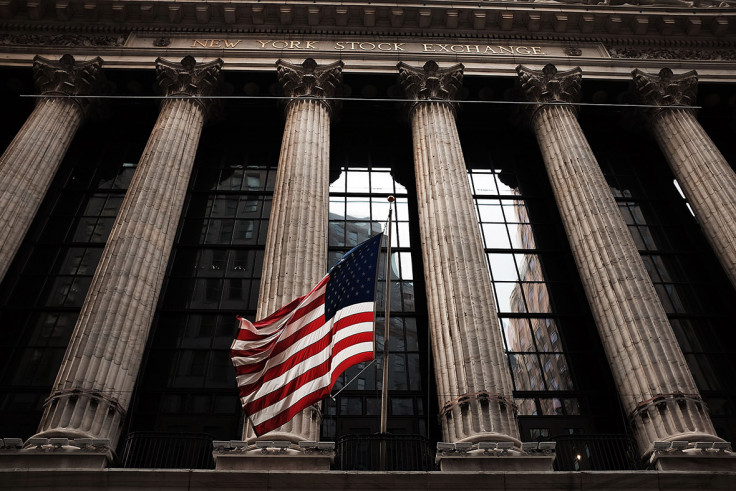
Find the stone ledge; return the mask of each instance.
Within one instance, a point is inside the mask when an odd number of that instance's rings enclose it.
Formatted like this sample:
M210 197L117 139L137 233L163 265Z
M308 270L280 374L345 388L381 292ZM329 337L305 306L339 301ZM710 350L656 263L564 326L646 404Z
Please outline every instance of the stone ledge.
M247 489L270 491L327 489L332 490L400 489L404 491L477 489L502 491L523 490L546 491L574 490L581 491L615 491L645 489L651 491L666 491L702 489L732 491L736 488L736 472L611 471L601 472L377 472L334 471L328 472L272 471L240 471L144 469L63 470L40 470L24 471L0 469L0 487L7 489L58 489L72 491L114 489L118 491L131 490L241 491Z
M470 455L462 456L438 456L437 459L441 471L449 472L484 471L494 472L496 471L505 472L524 471L535 472L552 471L555 455L519 455L497 456Z
M262 471L329 471L335 455L334 448L334 442L300 442L296 445L286 441L256 441L254 445L244 441L214 441L213 457L217 470Z
M725 454L691 453L681 452L678 454L654 454L650 461L652 467L658 470L665 471L736 471L736 456L731 453Z
M28 439L24 444L20 438L6 438L0 441L0 469L104 469L113 458L108 439L79 438L75 439L61 438L41 438L37 437Z
M32 469L36 470L45 469L49 470L54 469L78 469L101 470L106 468L108 464L112 459L112 454L109 452L105 453L87 452L83 451L64 453L55 452L45 453L24 452L0 452L0 469Z
M319 455L299 453L240 453L225 454L213 452L213 456L216 466L216 470L239 471L328 471L335 454L325 455Z
M654 450L650 457L649 466L654 469L666 471L736 471L736 455L733 451L730 442L694 441L677 440L673 441L653 442Z

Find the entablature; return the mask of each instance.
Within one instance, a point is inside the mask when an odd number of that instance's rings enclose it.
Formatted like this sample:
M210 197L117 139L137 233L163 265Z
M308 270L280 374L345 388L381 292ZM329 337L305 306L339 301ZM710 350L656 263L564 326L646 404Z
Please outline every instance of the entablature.
M664 36L692 39L725 38L736 31L736 0L590 0L586 1L566 0L526 1L510 2L458 0L451 2L429 0L421 2L373 1L369 2L321 0L284 2L251 0L230 1L106 0L100 1L78 0L22 1L18 0L0 0L0 25L5 29L35 30L39 29L107 31L178 28L191 31L278 32L298 33L302 32L421 36L437 36L456 35L477 37L494 36L551 36L556 38L568 36L627 37L646 38Z

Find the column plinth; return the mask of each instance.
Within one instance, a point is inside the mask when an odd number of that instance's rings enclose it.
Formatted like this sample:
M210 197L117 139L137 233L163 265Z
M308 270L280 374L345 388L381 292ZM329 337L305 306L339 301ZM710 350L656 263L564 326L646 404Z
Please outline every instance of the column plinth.
M505 358L499 323L496 314L491 282L455 120L453 99L462 82L462 64L442 70L433 62L428 62L422 70L399 63L400 79L409 100L414 150L414 157L421 239L426 283L433 286L428 291L429 320L442 427L444 440L450 442L510 441L516 446L520 445L511 378Z
M207 96L218 78L222 61L196 65L193 58L187 57L179 64L159 59L156 66L158 82L167 96L177 96L163 101L160 113L117 217L96 271L39 427L39 437L85 437L109 439L111 448L115 448L134 387L171 250L206 112L206 104L197 96Z
M3 278L31 224L39 207L78 128L84 119L87 102L74 96L86 95L92 92L101 69L102 60L98 58L87 62L77 63L71 55L65 55L57 62L38 56L34 58L34 76L36 87L45 96L39 99L32 113L0 159L0 281Z
M645 113L650 130L662 151L694 212L708 240L732 284L736 287L736 174L697 121L694 110L677 107L695 104L697 83L697 74L693 71L674 76L672 71L666 68L655 75L636 70L632 72L637 92L645 104L662 107L647 109Z
M602 172L578 123L575 109L571 106L544 104L550 102L575 102L578 98L581 76L580 68L559 74L554 66L548 65L541 72L521 66L517 68L526 99L541 104L533 108L531 126L537 138L562 219L581 278L624 409L627 413L640 449L644 455L651 453L653 441L687 440L692 441L719 441L667 317Z
M257 314L258 319L265 317L292 300L309 292L327 272L328 215L329 195L329 157L330 125L334 102L327 99L335 95L342 81L342 61L319 67L313 59L307 59L301 66L280 61L276 62L278 77L286 96L292 98L286 105L286 118L264 256ZM318 441L322 417L320 406L316 405L303 411L281 427L263 436L265 440ZM253 444L257 438L247 420L243 426L243 440Z

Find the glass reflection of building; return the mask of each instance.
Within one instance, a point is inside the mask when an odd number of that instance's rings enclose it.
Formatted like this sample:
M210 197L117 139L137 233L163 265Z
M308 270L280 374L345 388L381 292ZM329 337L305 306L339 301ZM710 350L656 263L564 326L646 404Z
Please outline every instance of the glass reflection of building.
M520 416L580 416L580 397L576 392L558 326L563 321L557 315L544 272L545 254L539 251L534 233L535 224L530 218L526 203L514 176L497 168L484 169L471 169L470 175L497 301L497 307L504 335L506 353L514 382L515 394ZM583 424L577 422L562 429L553 429L546 425L532 425L526 438L543 439L562 431L570 433L583 430Z

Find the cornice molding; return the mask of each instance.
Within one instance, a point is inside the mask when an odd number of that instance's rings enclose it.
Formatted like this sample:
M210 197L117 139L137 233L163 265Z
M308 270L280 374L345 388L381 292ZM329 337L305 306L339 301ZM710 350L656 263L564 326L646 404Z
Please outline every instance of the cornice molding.
M436 1L398 3L385 1L349 2L321 0L317 2L231 1L174 2L157 0L139 1L94 1L71 0L52 2L24 2L17 0L0 0L0 24L6 29L109 29L154 30L161 29L188 32L248 32L447 36L479 37L520 36L551 36L557 39L567 36L619 36L636 37L681 36L690 39L727 38L736 31L736 0L630 0L630 4L621 4L621 0L608 0L610 4L584 1L496 2L457 0L451 3Z

